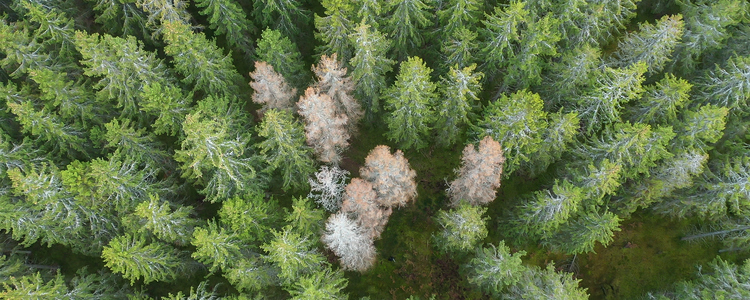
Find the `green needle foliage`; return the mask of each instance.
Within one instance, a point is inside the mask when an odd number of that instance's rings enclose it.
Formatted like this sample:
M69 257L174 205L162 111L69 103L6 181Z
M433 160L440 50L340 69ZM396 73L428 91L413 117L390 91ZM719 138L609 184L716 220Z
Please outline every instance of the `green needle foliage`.
M477 247L476 254L463 268L467 273L467 278L469 283L484 292L496 296L502 295L504 288L517 284L521 279L517 274L524 272L526 267L522 265L521 259L527 252L521 251L512 254L509 247L505 245L504 241L499 241L497 248L493 243L486 247Z
M247 134L235 130L230 120L214 119L199 112L187 116L183 124L183 130L185 136L181 144L181 150L176 150L174 158L180 165L183 177L195 182L204 187L200 192L207 196L211 202L221 201L234 195L246 193L259 188L259 177L256 173L257 166L252 157L247 154L249 139Z
M256 30L251 21L246 18L246 14L238 4L232 0L198 0L195 5L203 9L199 13L209 16L210 28L215 30L215 34L220 35L225 35L228 45L238 49L248 56L252 53L253 45L249 35Z
M508 96L504 95L484 109L483 116L474 127L475 136L479 139L489 136L502 145L506 161L504 171L505 177L518 169L521 163L529 161L534 154L540 150L542 142L542 134L548 127L547 114L543 109L544 103L538 94L526 90L522 90Z
M423 30L432 24L431 18L428 14L432 9L429 2L418 0L390 0L386 2L386 10L391 12L389 17L385 18L384 31L388 33L393 42L394 47L393 50L398 60L404 60L407 56L416 55L415 51L424 44Z
M431 81L430 74L432 70L425 65L420 57L411 57L406 61L402 62L400 66L400 72L394 85L386 91L385 99L387 108L390 112L390 116L387 120L389 131L387 135L389 139L399 143L401 149L420 149L427 146L428 135L436 118L436 114L433 108L438 96L436 91L437 85Z
M260 247L269 254L264 259L280 268L278 276L285 284L292 284L299 278L312 275L314 277L316 273L324 271L324 257L313 248L314 242L311 238L300 234L296 232L290 227L286 227L282 230L273 232L273 239L268 243Z
M177 254L175 249L159 242L155 242L147 243L146 239L137 236L123 235L112 240L103 250L102 255L106 267L110 268L113 272L122 274L122 276L133 284L138 280L143 280L144 285L153 282L167 282L174 281L177 277L184 263L182 259Z
M435 219L442 229L439 233L433 236L435 243L440 250L444 252L467 252L474 249L475 245L483 240L487 235L487 229L485 223L488 218L483 216L486 212L488 208L477 206L473 206L465 202L457 207L448 211L440 211Z
M308 83L310 77L304 66L304 62L298 49L296 44L278 30L267 29L262 32L261 38L257 41L256 60L270 64L276 72L280 73L293 87L300 88Z
M726 258L741 257L750 244L750 109L750 2L743 0L519 0L503 1L455 0L86 0L82 1L0 0L0 299L337 299L430 298L565 299L632 298L688 276L673 257L619 247L625 240L656 245L695 226L701 231L682 240L715 239L699 249L687 243L674 243L664 253L703 262L718 241ZM669 299L744 299L748 264L718 260L671 291L649 296ZM629 273L645 275L640 280L622 280L623 261L609 260L625 251L640 257ZM596 278L612 278L614 289L598 289ZM549 260L567 261L573 277ZM660 268L665 260L672 264L668 277Z
M386 37L375 28L363 21L360 25L355 28L353 33L350 35L350 39L354 46L354 56L349 63L353 68L352 73L352 77L356 85L356 91L366 110L368 119L372 119L374 113L378 112L380 107L379 102L381 90L386 89L386 74L392 70L392 66L395 62L386 56L392 44Z
M308 186L307 178L316 171L314 161L312 157L312 149L305 144L306 140L303 126L298 121L294 120L289 112L272 109L265 113L263 121L259 126L257 134L265 139L256 145L259 150L260 154L266 157L267 166L265 171L271 173L277 170L281 173L283 184L282 188L287 191L289 188L298 189Z
M227 267L235 264L237 260L243 258L243 254L241 252L245 247L236 234L219 226L214 222L209 221L207 226L196 228L193 234L192 245L196 247L196 251L192 255L193 258L202 263L208 265L209 271L214 272L218 269L225 270Z
M472 113L477 104L481 90L480 82L484 74L480 72L474 72L476 64L460 69L458 65L451 67L447 77L443 77L441 81L441 92L443 100L438 103L437 112L437 119L435 123L435 128L438 129L438 141L444 145L451 145L459 141L463 132L470 123L474 114Z

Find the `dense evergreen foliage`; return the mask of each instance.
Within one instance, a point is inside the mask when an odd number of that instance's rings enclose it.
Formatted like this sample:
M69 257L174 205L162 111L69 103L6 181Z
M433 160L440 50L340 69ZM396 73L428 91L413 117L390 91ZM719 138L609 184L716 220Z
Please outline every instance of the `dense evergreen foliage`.
M657 220L685 242L701 240L722 254L697 272L678 272L667 278L646 278L643 282L660 281L659 291L635 284L626 287L649 299L747 299L750 293L750 171L750 3L745 0L512 0L490 1L460 0L321 0L95 0L77 1L7 0L0 5L0 299L418 299L573 299L634 297L614 288L591 289L596 279L583 276L598 261L607 261L596 252L638 247L614 242L644 220ZM700 261L707 262L718 254L707 249ZM655 269L647 260L633 264Z

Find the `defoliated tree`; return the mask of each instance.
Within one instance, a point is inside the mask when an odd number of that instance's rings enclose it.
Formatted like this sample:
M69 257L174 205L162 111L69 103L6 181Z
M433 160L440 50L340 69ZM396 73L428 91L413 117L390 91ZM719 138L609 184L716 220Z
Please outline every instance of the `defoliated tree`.
M471 250L487 236L488 232L485 224L488 218L482 216L487 212L487 207L474 206L468 203L464 202L447 212L442 210L438 214L435 219L441 229L438 233L432 235L438 249L444 252L449 253L453 252L462 253L468 252Z
M648 74L654 74L660 72L669 60L673 51L680 41L684 27L682 17L680 14L671 16L664 16L653 25L646 22L639 24L639 32L632 34L627 34L624 39L619 43L617 51L613 54L614 60L613 64L620 67L625 67L638 62L645 62L648 67Z
M227 97L236 95L238 90L238 83L242 81L242 77L237 72L229 55L224 55L222 49L218 47L214 41L208 39L204 33L194 33L188 24L171 21L163 24L164 30L164 40L167 44L164 49L165 53L171 57L176 71L184 77L182 81L193 86L193 90L200 90L207 94Z
M365 159L364 166L360 168L360 176L371 183L377 195L377 201L381 206L388 207L404 206L412 200L416 199L417 192L415 178L417 173L410 166L408 161L399 149L393 154L388 146L381 145L374 148Z
M322 237L322 242L338 256L341 264L344 269L353 270L362 272L367 270L374 264L376 252L372 239L368 233L359 226L355 220L349 218L346 213L342 212L331 215L326 223L325 231Z
M336 113L344 115L348 118L347 128L350 135L356 132L358 124L364 113L359 102L352 95L355 89L355 85L350 76L346 76L347 70L337 58L338 57L335 53L331 56L323 55L319 63L312 68L317 80L314 86L320 93L326 94L333 100Z
M750 56L746 57L733 57L728 60L723 68L718 66L713 70L708 71L705 77L696 84L698 91L698 99L702 101L730 108L733 111L748 112L747 105L750 98Z
M252 97L253 102L263 105L259 111L262 116L267 110L272 109L290 111L294 108L293 98L296 94L296 89L289 87L286 82L283 76L275 72L273 66L264 62L259 62L255 61L255 71L250 73L250 77L254 80L248 84L254 89Z
M418 0L390 0L386 2L386 11L390 11L389 17L385 18L384 30L389 33L389 36L394 43L393 51L398 59L402 60L408 56L416 54L415 51L424 44L423 30L432 24L429 12L432 8L429 2Z
M246 154L250 135L235 130L228 120L215 119L200 112L196 112L187 116L183 125L184 138L181 144L181 150L176 150L174 158L180 165L183 172L182 176L203 186L201 192L207 196L212 203L240 194L255 190L258 183L255 162Z
M235 233L224 228L215 223L217 222L209 221L206 227L197 227L193 233L191 244L197 249L192 253L192 257L198 261L208 266L210 272L214 272L218 270L223 270L230 266L234 265L237 261L243 257L242 250L246 247Z
M750 217L743 216L741 217L733 217L723 218L709 223L698 231L681 238L682 241L688 241L718 239L727 248L720 250L720 252L745 250L750 248Z
M477 64L473 64L462 69L457 66L451 67L447 77L443 77L441 81L441 92L443 99L437 104L437 119L434 127L438 129L438 141L445 145L451 145L457 142L468 124L470 124L470 117L472 117L472 109L476 107L476 103L479 99L478 95L481 91L481 86L480 82L484 74L480 72L474 72Z
M295 88L301 87L307 84L309 75L304 66L305 63L296 45L288 37L283 35L280 31L269 29L262 31L261 38L257 40L256 61L261 61L267 63Z
M273 231L273 238L267 243L260 247L269 254L263 258L268 262L273 264L279 268L279 272L278 276L284 284L291 284L296 281L302 276L315 273L321 271L325 259L314 247L315 242L309 236L305 236L295 232L290 227L286 227L280 231Z
M144 284L152 282L170 282L176 280L181 270L184 266L184 259L179 256L174 248L159 242L155 242L147 243L143 237L133 236L126 234L113 239L102 251L102 257L106 266L115 273L119 273L133 285L137 280L142 279Z
M387 223L392 211L392 207L380 207L377 198L377 194L373 189L373 185L366 181L355 177L346 187L340 212L346 214L355 220L364 235L371 239L375 239L379 238Z
M349 145L348 139L350 138L346 127L348 120L347 115L336 114L336 108L332 99L327 94L321 94L313 88L308 88L297 104L299 109L298 112L305 124L305 133L307 140L307 144L312 147L319 161L335 165L339 164L341 160L341 154Z
M638 98L643 91L643 87L641 85L644 80L643 76L647 70L647 65L642 62L638 62L627 67L618 69L606 68L601 76L597 78L597 82L593 84L593 88L591 92L575 100L580 119L587 120L586 130L591 133L605 124L618 122L620 116L620 112L623 104Z
M284 111L271 110L267 111L263 120L258 129L258 135L266 140L254 145L259 149L261 155L265 156L265 160L268 165L265 171L271 173L278 169L283 179L283 189L287 191L290 187L296 189L305 186L309 175L315 172L314 162L312 156L312 149L305 145L304 129L300 123L293 119L292 115Z
M456 170L458 177L450 183L447 193L451 199L451 206L457 206L464 201L474 205L483 205L487 204L495 199L496 189L500 186L500 182L503 171L503 165L505 161L502 146L497 142L493 140L490 136L486 136L479 144L478 150L471 144L466 146L463 151L461 168Z
M325 0L320 2L325 9L325 17L315 15L315 27L317 31L314 36L323 43L316 49L320 54L327 55L337 54L344 61L348 61L351 57L351 44L349 36L356 21L349 18L353 15L355 1L335 0Z
M386 120L389 130L387 135L390 140L397 142L405 149L415 148L420 149L427 146L427 137L436 118L436 113L433 108L438 96L436 92L437 85L429 80L432 70L425 65L420 57L409 57L407 61L401 63L400 70L395 83L386 93L385 98L390 115Z
M195 5L201 8L200 14L209 16L210 28L214 30L214 34L219 35L225 35L227 43L230 47L234 47L244 52L245 56L249 57L252 52L253 44L250 35L255 30L251 21L247 19L246 15L241 6L237 4L234 0L197 0Z
M492 243L487 247L478 247L476 251L476 256L470 260L467 264L462 267L466 272L468 282L483 292L496 296L500 296L505 287L518 283L526 269L522 264L521 257L525 255L526 251L520 251L511 254L509 247L505 245L504 241L500 241L497 247Z
M354 49L354 56L349 63L353 68L352 77L356 85L356 91L365 108L368 118L371 119L374 113L379 112L379 107L380 91L386 87L386 74L392 70L392 66L395 62L387 57L386 53L390 50L391 42L383 34L363 21L360 25L356 27L350 36Z
M690 91L693 85L687 81L671 74L667 73L663 79L653 85L646 86L643 96L636 104L631 114L636 121L653 125L662 124L673 124L677 119L677 112L690 103Z
M329 167L324 165L320 169L315 175L314 179L311 177L308 181L311 187L310 192L307 197L314 200L326 210L330 212L336 212L340 207L345 188L347 178L350 173L336 166Z
M549 127L546 120L547 114L543 109L544 103L538 94L525 90L514 93L509 96L505 95L485 108L482 119L478 122L474 129L476 135L480 138L489 136L502 145L506 161L504 172L506 176L517 170L522 162L528 162L535 153L539 151L542 141L542 133Z
M584 214L576 219L561 226L558 232L542 242L551 246L551 248L573 255L594 252L594 248L597 242L601 243L605 247L609 245L613 240L614 231L620 231L619 227L621 219L616 215L609 211L602 213L594 212Z

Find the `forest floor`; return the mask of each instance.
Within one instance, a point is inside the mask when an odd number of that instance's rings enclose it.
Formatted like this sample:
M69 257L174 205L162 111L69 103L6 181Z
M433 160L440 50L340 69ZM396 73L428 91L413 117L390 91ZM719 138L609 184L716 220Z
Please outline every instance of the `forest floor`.
M467 257L440 254L433 246L431 236L438 229L432 217L441 209L448 209L444 191L448 181L454 177L453 170L459 166L462 146L455 146L449 149L432 147L419 151L407 151L405 155L417 173L418 199L406 207L394 211L380 239L374 242L379 254L375 266L366 273L345 272L349 282L347 290L352 300L367 296L373 299L405 299L413 295L426 299L434 295L439 299L490 299L487 295L472 290L460 272L460 264L466 261ZM679 239L690 231L695 225L688 220L677 221L640 211L622 222L621 231L615 233L614 240L607 248L597 245L594 252L574 257L549 251L537 245L516 245L507 240L513 251L525 250L527 254L524 258L525 264L543 266L553 261L558 270L573 272L593 299L642 299L649 293L668 289L676 282L693 278L697 271L696 266L714 260L720 249L718 241L684 242ZM484 243L496 244L506 237L500 222L509 210L524 201L522 195L545 188L547 179L529 179L515 175L503 181L496 200L489 205L487 214L489 234ZM31 247L34 258L44 258L41 264L59 267L64 275L73 276L80 267L87 266L93 271L104 266L101 259L74 254L64 247L54 245L50 247L36 244ZM358 170L370 150L381 144L391 145L394 151L398 148L383 137L383 129L362 128L362 132L353 141L350 149L346 154L342 167L350 171L353 178L358 176ZM198 271L191 277L172 284L153 283L145 287L152 296L162 296L179 291L188 292L191 286L195 286L206 276L206 271ZM270 191L283 207L290 207L292 197L307 193L285 193L276 186ZM746 253L722 253L723 258L736 263L747 257ZM231 286L219 276L210 277L212 284L222 283L221 292L233 292ZM202 217L210 218L219 206L207 204L201 210ZM328 255L333 262L335 257Z
M459 272L460 257L443 255L432 246L431 235L438 229L432 218L440 209L448 209L444 194L447 180L453 179L453 169L459 166L462 147L456 146L450 149L430 148L420 151L407 151L405 155L416 172L419 196L415 203L394 212L380 240L375 243L380 255L374 268L363 274L347 272L349 282L348 291L352 299L369 296L373 299L405 299L412 295L427 299L434 294L437 299L490 299L485 295L472 291ZM711 261L719 254L720 246L718 241L686 242L679 240L695 226L688 220L677 221L645 211L639 211L621 223L621 231L615 233L614 240L607 248L598 243L594 252L575 257L549 251L537 245L512 246L514 251L524 250L528 253L524 258L525 263L542 266L554 261L558 270L573 272L593 299L641 299L651 292L669 289L678 281L691 279L697 273L697 266ZM514 175L502 182L497 199L487 208L489 237L483 242L497 244L504 236L499 221L509 209L523 201L520 196L543 188L544 180L531 180ZM380 144L390 144L378 130L363 128L359 139L354 140L343 166L355 177L369 150ZM739 262L745 253L722 253L724 259Z

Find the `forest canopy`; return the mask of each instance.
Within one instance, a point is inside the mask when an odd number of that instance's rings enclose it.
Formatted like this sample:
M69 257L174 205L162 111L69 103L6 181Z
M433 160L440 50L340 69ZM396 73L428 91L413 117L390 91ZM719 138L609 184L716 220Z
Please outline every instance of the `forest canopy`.
M602 0L594 1L512 0L323 0L319 1L235 0L11 0L0 3L0 296L7 299L745 299L750 298L750 131L750 2L743 0ZM640 271L628 274L618 257L605 272L597 266L618 254ZM640 278L645 269L660 269L638 282L611 278ZM688 260L675 258L698 248Z

